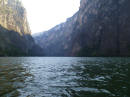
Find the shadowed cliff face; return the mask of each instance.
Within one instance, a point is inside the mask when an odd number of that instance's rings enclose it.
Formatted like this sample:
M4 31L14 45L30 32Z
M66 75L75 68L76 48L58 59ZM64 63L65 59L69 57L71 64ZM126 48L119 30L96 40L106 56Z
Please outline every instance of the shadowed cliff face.
M16 56L33 55L37 55L42 53L37 53L37 50L35 48L42 50L37 46L36 45L31 35L30 36L31 32L26 18L26 12L24 8L19 0L0 0L0 56Z
M68 19L65 23L58 25L55 27L46 32L39 36L34 36L35 39L38 45L40 45L44 50L48 56L130 56L130 11L129 13L130 5L130 0L81 0L81 2L79 10L74 16Z

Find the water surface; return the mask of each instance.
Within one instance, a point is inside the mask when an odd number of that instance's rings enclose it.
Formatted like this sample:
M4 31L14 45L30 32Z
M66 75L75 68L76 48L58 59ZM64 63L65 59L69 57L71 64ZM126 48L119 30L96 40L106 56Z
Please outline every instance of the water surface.
M0 97L129 97L128 93L128 89L130 85L129 74L130 62L130 58L86 58L76 57L78 58L72 57L5 57L1 57L0 60Z

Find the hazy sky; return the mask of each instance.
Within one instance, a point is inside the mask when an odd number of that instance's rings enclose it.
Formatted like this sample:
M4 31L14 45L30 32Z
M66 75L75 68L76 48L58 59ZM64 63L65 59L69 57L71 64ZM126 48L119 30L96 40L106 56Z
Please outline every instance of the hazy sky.
M64 21L69 17L70 17L78 10L80 2L80 0L22 0L23 4L27 11L27 15L30 26L32 33L40 32L45 31L49 29L62 22L66 22Z

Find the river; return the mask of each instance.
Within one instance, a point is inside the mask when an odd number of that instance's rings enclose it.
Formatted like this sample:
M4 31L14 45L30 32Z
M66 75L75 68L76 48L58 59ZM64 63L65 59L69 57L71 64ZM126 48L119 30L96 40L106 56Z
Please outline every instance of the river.
M1 57L0 60L0 97L129 97L128 89L130 85L129 71L130 65L130 58L121 58L111 57L107 58L99 57Z

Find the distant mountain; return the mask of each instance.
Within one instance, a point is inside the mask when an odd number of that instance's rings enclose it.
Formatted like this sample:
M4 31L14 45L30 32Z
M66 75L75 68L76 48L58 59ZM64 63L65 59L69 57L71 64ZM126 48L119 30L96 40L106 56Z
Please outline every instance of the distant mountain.
M34 37L37 44L43 48L46 56L130 56L130 10L129 12L130 6L130 0L81 0L79 11L73 16L66 21L66 22L56 26L48 31L43 33L42 35L36 36Z
M31 35L31 32L29 27L28 24L26 16L26 12L22 4L19 0L0 0L0 56L24 56L39 55L43 55L42 50L40 47L36 45Z

